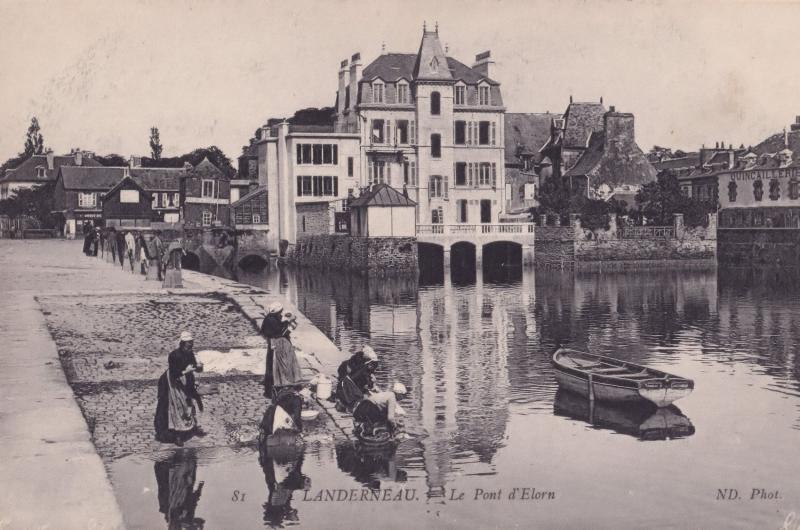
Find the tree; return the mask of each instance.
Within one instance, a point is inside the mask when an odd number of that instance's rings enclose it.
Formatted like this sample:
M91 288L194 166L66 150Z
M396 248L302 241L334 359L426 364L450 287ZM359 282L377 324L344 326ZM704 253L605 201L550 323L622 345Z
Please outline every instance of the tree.
M703 201L688 197L682 193L677 176L672 170L665 170L658 173L656 181L645 184L636 195L636 201L639 206L640 214L657 225L672 225L674 218L674 214L679 213L684 214L684 221L687 226L696 226L707 223L707 214L715 212L717 208L715 201Z
M151 150L152 159L156 160L160 160L163 149L163 147L160 142L160 138L159 131L157 127L152 127L151 129L149 142Z
M15 218L27 217L35 220L40 228L56 228L56 219L52 213L54 209L54 195L55 183L51 181L31 188L18 189L7 199L0 200L0 214Z
M116 167L123 166L128 166L128 161L121 155L112 153L108 155L102 156L95 156L95 159L103 165L106 166L112 166Z
M182 168L186 162L194 166L198 164L206 157L225 174L229 177L233 177L236 173L229 158L225 155L223 151L216 146L208 146L210 147L196 149L189 153L176 157L169 157L157 159L142 157L142 167Z
M32 117L30 126L27 130L24 151L26 158L36 154L42 154L44 148L43 137L40 131L40 127L37 117Z

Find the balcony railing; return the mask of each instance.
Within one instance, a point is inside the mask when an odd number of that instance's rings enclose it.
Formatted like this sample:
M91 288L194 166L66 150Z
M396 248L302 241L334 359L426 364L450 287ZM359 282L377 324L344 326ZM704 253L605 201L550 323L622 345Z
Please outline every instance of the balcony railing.
M640 227L623 227L618 232L621 239L671 239L675 237L675 231L673 226L644 226Z
M534 234L536 224L530 223L496 223L490 224L433 224L417 225L417 235L468 235L473 234L477 235L496 234L513 235Z

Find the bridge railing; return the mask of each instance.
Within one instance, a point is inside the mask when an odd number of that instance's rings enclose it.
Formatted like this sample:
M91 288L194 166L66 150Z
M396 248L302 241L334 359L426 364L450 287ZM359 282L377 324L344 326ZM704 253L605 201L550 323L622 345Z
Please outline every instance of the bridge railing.
M487 223L485 224L431 224L417 225L417 233L419 236L456 235L479 235L494 234L513 235L534 234L536 224L530 223Z

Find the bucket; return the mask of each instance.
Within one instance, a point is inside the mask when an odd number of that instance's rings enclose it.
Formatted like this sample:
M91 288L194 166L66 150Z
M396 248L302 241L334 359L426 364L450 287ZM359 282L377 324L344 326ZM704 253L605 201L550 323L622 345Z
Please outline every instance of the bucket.
M322 400L326 400L331 397L332 389L332 382L328 379L322 376L317 383L317 387L316 392L317 398Z

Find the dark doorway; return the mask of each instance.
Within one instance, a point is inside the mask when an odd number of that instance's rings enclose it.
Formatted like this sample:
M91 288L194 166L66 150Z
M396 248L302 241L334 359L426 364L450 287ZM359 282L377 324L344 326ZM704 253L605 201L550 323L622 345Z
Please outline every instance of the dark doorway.
M485 199L480 201L480 223L491 223L491 200Z

